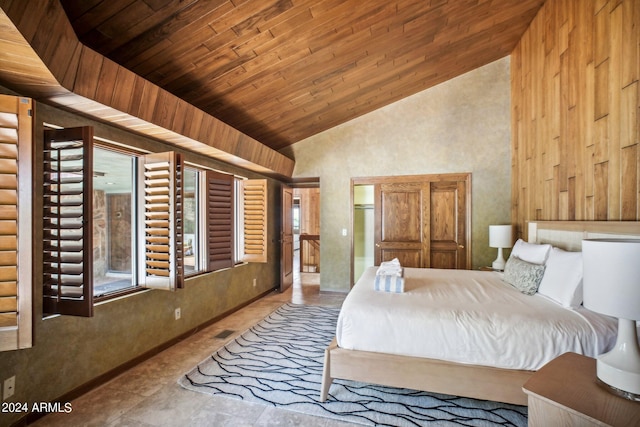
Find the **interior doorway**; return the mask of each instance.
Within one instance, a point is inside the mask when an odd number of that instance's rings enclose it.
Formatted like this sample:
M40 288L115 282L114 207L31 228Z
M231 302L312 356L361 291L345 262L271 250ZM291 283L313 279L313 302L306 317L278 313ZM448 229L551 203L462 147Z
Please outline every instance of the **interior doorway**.
M313 284L319 284L321 271L320 265L320 191L319 182L312 185L293 186L293 238L294 256L293 260L294 276L293 282Z
M353 189L354 194L353 217L353 246L354 258L353 262L354 278L357 281L368 266L369 267L375 265L374 247L375 243L374 202L374 185L370 184L364 184L360 185L355 185Z

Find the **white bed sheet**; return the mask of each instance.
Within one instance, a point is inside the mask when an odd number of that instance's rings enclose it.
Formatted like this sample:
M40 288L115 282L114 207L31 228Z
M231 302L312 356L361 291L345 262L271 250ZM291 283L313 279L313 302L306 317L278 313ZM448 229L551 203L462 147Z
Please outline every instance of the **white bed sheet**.
M617 323L615 319L597 314L583 308L573 310L565 308L539 294L526 296L501 280L501 273L480 271L405 268L405 292L399 294L374 291L375 266L366 270L344 301L338 320L336 338L339 346L346 349L386 353L437 359L461 363L512 369L536 370L559 355L569 351L594 357L611 349L616 339Z

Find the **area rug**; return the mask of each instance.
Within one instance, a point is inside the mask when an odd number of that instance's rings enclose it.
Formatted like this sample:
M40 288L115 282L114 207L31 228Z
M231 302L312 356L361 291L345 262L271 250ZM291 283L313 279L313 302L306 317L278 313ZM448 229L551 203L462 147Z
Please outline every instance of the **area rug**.
M227 344L180 379L179 384L189 390L269 405L313 415L366 425L397 426L527 426L527 407L361 383L343 380L334 380L327 402L318 402L322 373L324 350L334 337L339 308L333 307L285 304L237 338Z

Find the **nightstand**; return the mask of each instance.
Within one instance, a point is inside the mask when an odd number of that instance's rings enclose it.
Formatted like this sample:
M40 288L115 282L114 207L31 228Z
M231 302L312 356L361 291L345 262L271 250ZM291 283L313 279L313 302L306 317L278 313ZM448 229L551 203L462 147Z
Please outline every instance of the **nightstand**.
M545 426L622 426L626 427L640 426L640 403L624 399L611 393L596 383L596 359L572 353L565 353L547 364L531 376L522 388L528 396L528 427Z
M502 272L505 270L495 269L490 266L483 266L478 269L481 271L491 271Z

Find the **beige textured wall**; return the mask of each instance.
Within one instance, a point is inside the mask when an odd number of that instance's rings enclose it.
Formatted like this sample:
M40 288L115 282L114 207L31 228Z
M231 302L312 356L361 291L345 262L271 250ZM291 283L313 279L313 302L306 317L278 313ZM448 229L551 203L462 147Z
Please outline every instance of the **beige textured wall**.
M496 257L495 249L488 248L488 224L509 223L511 198L510 103L510 63L507 57L493 63L295 144L284 152L297 160L293 177L320 177L321 197L321 289L329 291L348 291L350 284L350 261L351 236L342 237L342 228L350 229L350 178L357 177L466 172L472 172L472 247L474 268L490 263Z

